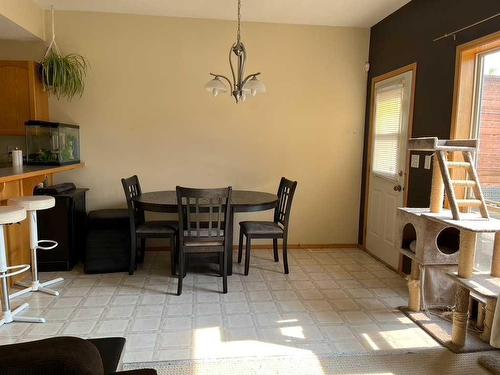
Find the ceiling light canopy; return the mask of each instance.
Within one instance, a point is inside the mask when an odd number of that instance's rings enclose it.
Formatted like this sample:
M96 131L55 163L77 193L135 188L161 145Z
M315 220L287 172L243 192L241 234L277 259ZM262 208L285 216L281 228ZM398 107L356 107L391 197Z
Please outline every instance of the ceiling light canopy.
M235 99L236 103L244 101L248 95L255 96L256 94L265 93L266 91L265 85L257 78L261 72L250 74L245 77L245 68L247 53L240 36L241 14L241 0L238 0L237 36L237 39L230 49L229 54L229 60L232 76L232 80L223 75L219 74L210 73L214 78L205 85L206 90L212 93L214 97L221 93L225 93L229 90L225 83L227 82L231 94Z

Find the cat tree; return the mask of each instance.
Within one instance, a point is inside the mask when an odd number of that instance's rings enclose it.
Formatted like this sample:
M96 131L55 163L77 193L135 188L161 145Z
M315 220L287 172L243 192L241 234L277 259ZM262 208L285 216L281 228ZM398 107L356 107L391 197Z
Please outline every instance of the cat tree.
M465 342L469 312L470 293L485 303L484 328L480 338L484 341L489 342L497 297L500 292L500 220L490 218L474 164L474 157L477 152L478 140L442 140L433 137L409 139L408 150L433 152L433 169L430 208L400 208L398 211L401 252L412 259L411 275L408 282L409 294L409 310L420 311L422 292L422 276L427 266L440 265L457 265L459 271L446 273L456 285L451 342L460 348ZM487 273L473 271L477 233L495 233L491 271ZM458 199L455 192L457 188L465 189L466 194L470 190L472 198ZM446 231L459 237L459 242L454 246L450 246L454 241L441 235ZM461 175L460 179L452 179L451 169L456 170L454 176ZM445 195L450 209L443 209ZM461 153L463 160L457 162L456 153ZM471 208L477 208L479 212L465 212ZM413 249L409 245L415 240Z

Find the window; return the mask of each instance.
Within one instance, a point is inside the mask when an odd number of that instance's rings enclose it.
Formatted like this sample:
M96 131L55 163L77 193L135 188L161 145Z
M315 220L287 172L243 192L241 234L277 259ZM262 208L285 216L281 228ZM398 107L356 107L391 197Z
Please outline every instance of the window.
M474 106L474 116L471 137L479 139L479 154L476 160L476 165L484 196L487 202L490 216L500 218L500 155L498 151L500 147L500 50L497 50L478 55L477 61L476 96ZM491 251L494 240L494 234L487 233L478 235L476 268L482 271L489 271L491 266Z
M471 138L478 138L480 143L479 153L476 164L483 192L488 205L493 206L500 207L500 153L497 151L500 150L500 49L498 50L478 55L477 64L476 93L472 131Z
M398 77L397 81L385 82L379 86L375 86L374 97L374 147L372 169L373 173L381 177L397 180L401 169L401 155L400 148L403 126L402 122L405 114L403 113L404 103L404 85L405 77Z
M457 139L464 138L479 138L479 151L476 164L482 189L486 199L490 216L500 219L500 159L498 150L500 150L500 32L496 33L458 47L457 54L456 80L451 138ZM489 271L491 263L491 253L495 234L488 233L478 234L475 261L475 268L480 271ZM459 175L454 179L461 179Z

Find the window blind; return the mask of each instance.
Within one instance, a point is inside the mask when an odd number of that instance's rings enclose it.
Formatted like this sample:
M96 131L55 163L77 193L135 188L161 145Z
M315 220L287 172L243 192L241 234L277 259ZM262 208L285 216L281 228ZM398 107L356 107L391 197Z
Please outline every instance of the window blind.
M375 95L374 99L375 109L375 124L374 145L372 169L373 173L385 177L393 179L397 179L400 168L400 143L402 119L403 93L403 84L395 84L388 86L384 86L375 89Z

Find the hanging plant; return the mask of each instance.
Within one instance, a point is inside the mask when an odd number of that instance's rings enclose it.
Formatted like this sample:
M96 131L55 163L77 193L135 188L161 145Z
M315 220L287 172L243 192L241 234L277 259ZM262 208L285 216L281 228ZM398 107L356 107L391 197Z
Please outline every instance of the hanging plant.
M52 19L52 39L41 62L41 74L45 90L54 95L59 99L65 97L70 100L76 95L82 96L85 86L85 81L88 63L82 55L74 54L62 55L56 43L55 38L54 11L52 7L51 11Z
M77 93L80 97L84 92L87 64L85 58L76 54L71 54L64 56L59 55L57 52L51 51L44 58L41 63L42 67L42 76L45 89L50 93L54 95L59 99L63 96L71 100Z

